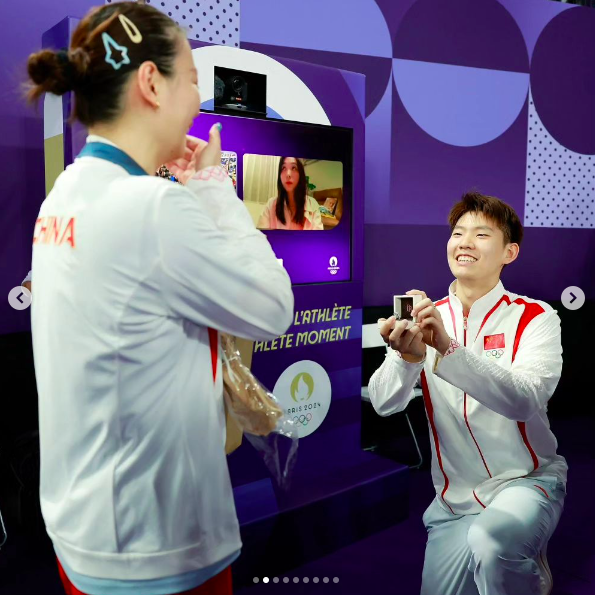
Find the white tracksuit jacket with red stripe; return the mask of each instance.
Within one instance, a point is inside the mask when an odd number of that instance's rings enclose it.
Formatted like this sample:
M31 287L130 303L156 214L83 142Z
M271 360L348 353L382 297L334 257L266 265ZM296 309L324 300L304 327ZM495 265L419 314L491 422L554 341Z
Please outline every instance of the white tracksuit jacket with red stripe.
M499 281L495 288L473 304L465 322L461 301L454 295L452 283L447 298L436 302L447 332L454 340L443 358L435 349L428 347L425 361L418 364L408 363L392 350L370 380L369 393L374 409L383 417L404 410L414 395L413 390L420 373L432 447L432 476L439 502L445 509L457 514L473 514L481 512L506 485L518 478L534 477L554 488L558 481L566 482L567 465L565 459L556 453L557 441L550 429L547 414L547 403L559 381L562 365L560 320L555 310L546 303L509 293Z

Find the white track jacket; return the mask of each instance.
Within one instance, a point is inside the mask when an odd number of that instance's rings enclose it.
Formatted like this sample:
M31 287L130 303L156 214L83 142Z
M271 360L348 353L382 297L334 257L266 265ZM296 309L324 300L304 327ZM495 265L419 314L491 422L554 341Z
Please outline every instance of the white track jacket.
M567 463L563 457L556 454L557 442L549 427L547 404L560 378L562 361L560 320L556 312L546 303L507 292L500 281L494 289L473 304L465 321L461 301L453 294L454 282L447 298L436 302L447 332L454 340L444 357L428 346L425 361L418 364L408 363L393 349L370 380L369 393L374 409L383 416L404 410L413 396L413 388L421 373L424 401L429 424L432 450L432 475L439 502L445 509L457 514L480 513L509 482L522 477L535 477L554 488L558 481L566 482Z
M277 260L265 236L255 226L226 173L219 167L204 169L185 187L154 176L132 176L116 163L89 156L79 158L62 173L41 208L34 233L32 326L39 405L41 453L41 506L47 529L58 554L74 572L91 577L131 580L155 579L197 570L217 563L242 548L225 453L225 420L217 336L213 329L251 339L270 340L286 331L293 317L293 296L289 277Z

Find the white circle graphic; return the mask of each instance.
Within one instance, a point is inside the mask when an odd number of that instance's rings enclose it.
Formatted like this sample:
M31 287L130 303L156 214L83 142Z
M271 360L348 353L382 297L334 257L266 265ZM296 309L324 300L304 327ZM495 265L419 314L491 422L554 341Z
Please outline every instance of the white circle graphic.
M204 103L214 98L214 67L216 66L242 70L267 75L267 106L280 115L282 119L326 125L330 125L330 121L323 107L307 85L291 70L273 58L253 51L215 45L197 48L192 51L194 62L197 69L201 100Z
M330 379L327 373L321 365L311 360L303 360L290 365L281 375L276 382L273 392L286 413L293 421L297 427L299 439L310 435L318 429L326 417L330 407L332 391Z

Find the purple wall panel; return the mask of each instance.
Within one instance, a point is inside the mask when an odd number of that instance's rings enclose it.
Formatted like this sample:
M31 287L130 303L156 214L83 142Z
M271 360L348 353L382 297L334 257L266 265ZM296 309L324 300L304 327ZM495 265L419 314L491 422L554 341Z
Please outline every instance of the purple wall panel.
M185 30L187 38L208 43L238 47L239 43L240 0L146 0L146 3L160 10L169 16ZM121 0L103 0L107 4L115 3Z
M0 22L3 26L0 37L0 54L2 61L0 76L0 200L2 211L0 223L0 334L28 330L30 323L29 310L17 311L9 306L6 297L11 288L20 284L30 267L31 257L31 241L34 223L39 207L45 196L45 182L43 148L43 104L36 110L26 105L22 93L22 84L26 79L26 62L29 54L40 49L42 34L69 14L80 15L96 4L96 0L62 0L60 4L39 0L29 0L26 5L17 7L11 2L0 2Z
M407 267L386 264L381 268L382 275L367 275L364 287L364 304L389 305L394 292L403 293L411 289L419 289L435 300L445 297L453 277L448 266L446 252L449 231L448 226L382 224L378 225L366 225L366 236L365 271L379 270L375 255L384 252L402 255L399 262L407 262ZM577 246L587 234L584 230L526 228L519 259L503 271L502 283L510 291L536 299L559 300L562 292L565 288L576 284L576 279L581 279L580 286L588 297L595 294L595 242L584 241L584 250L577 251ZM561 255L578 254L576 258L562 258ZM390 286L383 282L383 276L391 279Z
M533 54L531 70L531 87L536 110L551 135L564 147L580 154L595 155L595 112L593 108L595 101L595 10L567 10L548 23L537 41Z
M560 13L577 6L560 2L538 0L498 0L511 14L519 26L525 41L530 59L537 40L546 24Z
M449 209L462 193L472 187L511 203L528 226L533 222L525 218L527 176L529 76L538 113L541 102L549 134L558 142L559 151L573 152L574 159L593 154L595 143L592 106L594 95L587 73L594 62L588 40L595 38L595 11L579 7L575 9L547 0L456 0L446 3L439 0L379 0L375 2L385 19L393 46L394 70L387 74L382 55L376 51L365 54L366 40L360 39L351 51L344 45L346 30L340 27L329 30L323 44L314 36L282 44L270 37L261 2L243 0L242 22L250 22L249 31L240 30L242 46L267 53L351 70L366 74L366 157L364 305L388 304L393 291L419 287L440 298L452 278L444 258L446 236L435 232L444 224ZM514 292L544 299L558 300L563 289L571 284L581 286L592 300L595 263L595 235L585 222L578 243L563 229L527 228L520 262L503 274L503 280ZM366 3L358 3L356 12L361 22L360 35L365 37L378 16L376 9L365 10ZM394 267L396 246L424 264L421 268L416 262ZM586 184L582 197L593 209L595 202L595 185ZM556 44L576 44L576 51L565 51ZM561 76L568 78L566 85L555 87ZM542 274L527 275L527 267ZM551 66L560 74L552 77Z
M243 47L279 56L356 71L366 75L366 112L371 130L367 135L366 223L372 225L382 221L389 195L396 214L416 212L408 194L430 193L429 204L441 203L439 197L444 195L443 211L465 189L473 186L519 204L520 173L526 159L527 137L520 138L527 108L503 135L484 145L462 148L444 144L434 155L424 155L418 146L439 145L404 112L398 95L392 87L392 60L389 52L365 39L349 45L355 31L337 27L328 29L326 35L342 37L323 47L314 38L298 44L307 48L271 46L262 15L266 3L255 0L242 0L241 23L251 23L246 38L239 26ZM532 84L542 86L539 69L548 70L547 52L552 50L546 29L567 28L570 42L579 28L591 35L593 11L544 0L458 0L444 4L433 0L378 0L358 3L359 32L364 32L383 15L392 45L392 57L519 72L531 72ZM23 79L27 55L41 46L41 34L67 15L81 16L97 2L90 0L63 0L58 14L53 3L29 0L26 15L19 15L9 3L0 5L0 22L16 24L5 28L0 39L0 51L5 65L0 72L0 192L3 210L0 252L0 293L5 296L12 287L19 284L29 267L31 228L44 193L42 112L29 109L21 98L19 86ZM384 295L390 293L393 280L376 272L392 261L391 253L367 233L366 261L375 265L366 269L366 304L384 303ZM548 124L559 141L570 142L575 149L592 150L595 131L579 124L585 101L574 114L574 106L555 108L565 116ZM593 231L581 230L581 241L572 246L573 262L581 262L591 267L577 269L571 283L588 288L593 268ZM24 330L30 325L28 311L15 312L4 299L0 300L0 333ZM505 53L499 43L495 54L481 41L492 33L486 23L497 22L500 33L506 30ZM548 249L546 229L526 230L537 251ZM421 23L423 34L407 43L411 24L429 11L435 12ZM544 275L536 294L554 299L560 296ZM480 33L481 52L471 52L462 38L470 37L475 26ZM555 268L568 271L568 255L561 251L551 255ZM441 221L435 211L427 210L427 219L404 219L416 226ZM439 14L451 24L431 37L442 4L450 11ZM514 290L528 294L529 275L521 275ZM550 109L546 102L559 102L558 95L541 94L541 111ZM392 146L402 157L387 156L385 130L392 136ZM415 279L413 271L403 268L400 284ZM428 270L420 281L431 287L435 273ZM570 75L581 65L570 60L564 65ZM388 115L385 101L392 100L396 109ZM388 184L385 163L391 163L391 180ZM577 23L564 24L570 12ZM562 52L580 58L580 52ZM573 120L565 129L564 118ZM581 136L567 141L568 134ZM519 35L525 43L524 57ZM383 153L371 159L370 152ZM535 65L526 61L536 59Z
M398 224L433 225L446 223L450 207L465 191L472 188L501 198L513 206L521 217L524 207L526 145L527 127L527 101L516 121L508 130L491 142L473 147L462 147L444 143L430 136L415 123L404 107L397 92L393 96L393 142L391 154L392 187L390 208L384 219L385 223Z

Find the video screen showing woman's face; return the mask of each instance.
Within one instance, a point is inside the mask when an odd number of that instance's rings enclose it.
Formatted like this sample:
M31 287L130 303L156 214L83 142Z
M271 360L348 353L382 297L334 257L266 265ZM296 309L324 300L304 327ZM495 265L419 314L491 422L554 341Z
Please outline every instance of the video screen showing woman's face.
M320 231L332 229L339 224L343 210L343 166L341 162L302 158L295 156L280 156L245 154L243 158L243 193L244 201L256 225L260 229L298 231Z

